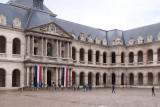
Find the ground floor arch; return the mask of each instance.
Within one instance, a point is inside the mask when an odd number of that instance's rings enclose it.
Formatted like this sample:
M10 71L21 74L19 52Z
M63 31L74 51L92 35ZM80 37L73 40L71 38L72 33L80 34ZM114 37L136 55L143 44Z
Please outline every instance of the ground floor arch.
M153 74L152 73L148 73L148 85L151 86L153 85Z
M16 70L13 70L12 75L12 87L20 87L20 72L17 68Z
M76 84L76 73L74 72L72 72L72 85Z
M129 85L134 85L134 75L135 74L131 73L129 75Z
M105 86L107 82L106 78L107 80L107 74L105 72L103 75L103 83Z
M5 70L0 68L0 87L5 87L5 77L6 73Z
M48 86L51 86L51 71L49 69L47 72L47 82Z
M160 73L158 73L158 85L160 85Z
M98 73L96 73L96 85L98 86L100 82L100 74Z
M81 72L80 75L80 85L84 85L84 72Z
M112 73L112 84L115 85L116 81L116 77L115 73Z
M121 85L124 85L125 83L125 74L123 72L121 75Z
M94 75L90 72L89 74L88 72L88 85L91 85L93 80L92 76Z
M140 73L138 75L138 85L143 85L143 75L144 74Z

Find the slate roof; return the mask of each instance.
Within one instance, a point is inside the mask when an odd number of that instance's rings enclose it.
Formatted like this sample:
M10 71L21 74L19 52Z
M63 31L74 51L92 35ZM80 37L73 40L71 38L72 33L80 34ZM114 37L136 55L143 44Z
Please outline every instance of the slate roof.
M115 29L108 31L103 30L75 23L64 20L50 16L50 14L47 14L52 12L46 7L44 7L44 8L45 11L38 10L33 8L33 0L11 0L6 4L4 4L0 3L0 14L3 14L7 19L7 27L12 27L12 22L15 18L19 18L22 22L22 26L21 29L24 30L39 26L45 24L51 23L53 22L55 23L69 33L70 33L73 31L74 31L76 35L76 39L77 41L80 34L81 33L85 34L84 35L85 41L87 41L87 38L91 33L93 42L94 44L94 39L96 38L97 34L102 42L104 36L105 37L106 37L108 42L107 46L112 46L113 42L116 38L117 34L123 41L123 45L128 46L129 46L128 42L131 37L134 38L135 42L135 44L139 44L137 42L138 35L139 37L140 35L144 37L144 43L147 43L147 36L149 35L153 35L154 39L154 41L157 41L157 36L160 31L160 23L155 24L138 28L133 29L129 30L123 31L116 29ZM28 10L16 7L9 5L11 2L16 4L23 5L23 6L31 8L32 9Z

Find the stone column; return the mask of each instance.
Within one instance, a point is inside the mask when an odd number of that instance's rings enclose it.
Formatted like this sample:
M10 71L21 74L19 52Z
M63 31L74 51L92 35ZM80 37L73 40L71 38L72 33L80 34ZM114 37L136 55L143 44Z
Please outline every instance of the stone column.
M80 58L79 52L80 51L76 50L76 56L77 64L79 64Z
M67 58L71 58L69 56L70 51L68 50L70 50L69 47L69 42L67 42Z
M32 66L31 71L31 85L33 88L34 84L34 77L35 74L34 70L35 72L34 66Z
M27 35L27 55L30 55L30 37L31 36Z
M144 53L143 56L143 61L144 59L143 64L146 65L147 65L147 53Z
M58 87L58 68L56 68L56 84Z
M41 39L41 56L43 56L43 36Z
M68 81L67 80L68 84L67 84L69 88L70 84L70 77L69 79L70 75L69 74L70 74L69 70L70 71L68 68Z
M138 65L138 57L136 53L134 56L134 65Z
M12 87L12 72L8 72L7 70L5 77L5 87Z
M59 57L63 57L61 55L61 41L59 41Z
M93 52L92 57L93 61L92 59L93 62L93 65L96 65L96 56L94 51Z
M129 58L128 53L126 53L125 58L125 65L128 66L129 64Z
M34 36L32 36L32 42L31 49L32 51L31 50L33 56L34 54Z
M47 43L48 41L46 37L45 40L45 50L44 55L47 56Z
M56 40L56 56L57 58L59 54L58 49L58 40Z
M72 86L72 69L70 69L70 86Z
M59 84L62 84L62 68L60 68L59 71Z
M119 66L120 64L120 55L118 53L116 56L116 65Z
M138 85L138 76L134 76L134 85Z
M85 54L84 57L85 64L88 64L88 53L87 52L83 53Z
M26 78L27 84L25 85L30 86L30 67L27 67L26 72Z
M102 67L103 64L103 55L101 53L99 56L99 62Z
M70 42L70 58L72 58L72 42Z
M88 85L88 76L86 76L84 77L85 81L85 85Z
M157 59L157 52L154 52L153 55L153 64L156 65L158 60Z
M92 76L93 81L92 84L94 87L96 84L96 77L94 73Z
M148 76L143 76L143 84L144 86L148 85Z
M103 85L103 75L100 75L99 81L99 85Z
M158 76L156 75L153 79L154 86L155 85L159 86L158 85Z
M79 81L80 78L79 75L76 75L76 85L79 85L80 84Z
M110 67L111 63L111 58L110 54L107 54L107 65L109 65Z
M45 68L44 73L44 84L42 85L46 86L47 82L47 69L49 68L45 67L44 70Z

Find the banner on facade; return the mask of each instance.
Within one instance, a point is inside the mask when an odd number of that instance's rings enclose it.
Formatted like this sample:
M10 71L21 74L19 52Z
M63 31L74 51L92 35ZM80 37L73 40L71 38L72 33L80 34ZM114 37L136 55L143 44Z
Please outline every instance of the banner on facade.
M42 82L42 67L40 66L35 66L35 85L34 83L35 87L37 87L41 86Z
M67 87L68 83L68 68L63 68L63 79L62 77L63 81L62 79L62 85L65 87Z

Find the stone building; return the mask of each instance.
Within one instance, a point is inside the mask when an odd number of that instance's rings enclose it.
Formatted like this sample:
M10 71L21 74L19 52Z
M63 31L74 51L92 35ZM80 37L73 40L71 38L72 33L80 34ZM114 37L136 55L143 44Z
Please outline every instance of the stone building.
M137 86L143 86L160 85L160 23L124 31L115 29L107 31L86 26L56 18L57 15L51 12L48 8L43 5L43 0L11 0L5 4L0 3L0 88L8 88L32 86L34 85L35 66L42 66L42 79L43 85L47 84L51 85L53 81L57 84L62 84L62 70L65 66L69 69L68 78L68 87L74 84L78 85L91 84L96 87L111 86L109 85L115 84L118 86L128 85Z

